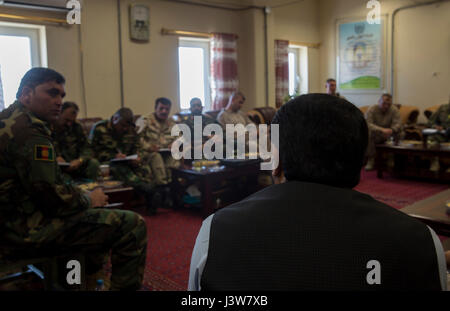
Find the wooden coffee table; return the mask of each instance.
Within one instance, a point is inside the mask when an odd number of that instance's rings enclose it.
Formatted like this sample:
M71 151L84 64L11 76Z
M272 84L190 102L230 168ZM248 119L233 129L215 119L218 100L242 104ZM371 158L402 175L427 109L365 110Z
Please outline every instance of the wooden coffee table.
M133 200L134 194L134 190L132 187L122 186L118 186L120 187L112 188L105 188L104 191L105 194L108 195L108 202L109 204L116 203L123 203L123 205L119 207L116 208L120 208L129 209L132 207L131 203Z
M416 163L423 161L422 157L432 158L437 156L441 159L445 158L450 159L450 146L442 145L443 146L435 145L431 145L425 146L420 142L416 144L401 143L398 145L382 144L376 145L376 160L377 178L383 178L383 171L387 170L386 164L384 158L384 154L405 155L408 163L401 171L398 167L395 168L395 172L402 176L411 177L418 177L432 179L436 179L445 182L450 181L450 174L441 169L439 172L431 172L428 167L425 168Z
M202 214L205 219L217 209L236 202L257 191L258 187L257 177L260 172L260 163L247 164L234 167L226 166L220 170L195 170L189 165L184 165L180 168L172 169L172 178L174 181L174 193L180 198L187 187L180 183L180 179L188 181L189 184L197 184L201 195L201 202ZM245 189L237 189L239 179L246 176L246 185ZM218 206L219 198L220 204Z
M399 210L415 218L420 220L435 230L437 234L444 235L450 237L450 215L446 213L446 207L445 205L448 200L450 200L450 189L449 189L438 194L408 206Z

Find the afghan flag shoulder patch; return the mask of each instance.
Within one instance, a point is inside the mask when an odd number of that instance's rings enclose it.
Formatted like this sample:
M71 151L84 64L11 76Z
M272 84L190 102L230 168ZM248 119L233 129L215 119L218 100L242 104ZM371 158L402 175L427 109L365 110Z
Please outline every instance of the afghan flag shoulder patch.
M44 145L35 145L35 149L34 160L43 161L47 161L51 162L55 161L54 150L52 146Z

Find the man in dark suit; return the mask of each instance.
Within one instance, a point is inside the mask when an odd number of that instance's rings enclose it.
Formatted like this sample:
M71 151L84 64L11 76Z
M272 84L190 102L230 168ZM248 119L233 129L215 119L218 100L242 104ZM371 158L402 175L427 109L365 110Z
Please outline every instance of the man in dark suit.
M279 124L279 165L273 172L275 184L256 193L242 201L220 210L206 219L200 230L192 256L189 289L194 290L413 290L421 289L437 290L446 289L445 257L442 247L435 233L424 224L393 208L375 200L371 196L352 190L359 182L361 169L365 163L368 140L368 128L363 115L358 108L344 99L324 94L310 94L297 97L284 105L277 111L272 124Z

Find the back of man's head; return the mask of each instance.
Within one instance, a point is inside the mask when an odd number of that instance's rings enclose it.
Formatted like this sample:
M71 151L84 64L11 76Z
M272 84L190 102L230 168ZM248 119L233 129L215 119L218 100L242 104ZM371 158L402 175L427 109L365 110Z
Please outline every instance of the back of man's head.
M279 149L280 159L286 179L290 182L294 180L324 184L339 187L352 188L359 183L361 169L364 163L368 140L368 128L363 115L358 108L344 99L325 94L310 94L300 96L288 102L279 109L273 120L273 124L279 124Z
M65 78L59 73L51 69L47 68L40 67L36 67L29 70L23 77L21 81L20 85L16 94L16 98L19 99L22 93L24 87L28 87L32 89L39 85L47 82L54 81L58 84L65 84Z

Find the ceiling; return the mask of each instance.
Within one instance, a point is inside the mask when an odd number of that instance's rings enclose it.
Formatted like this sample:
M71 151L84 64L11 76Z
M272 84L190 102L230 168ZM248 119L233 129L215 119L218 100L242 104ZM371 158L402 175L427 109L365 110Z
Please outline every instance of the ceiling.
M303 0L180 0L183 2L187 2L203 4L214 5L231 8L244 8L250 6L258 6L263 7L267 6L272 7L281 6L298 2L305 1ZM53 7L65 8L68 0L6 0L3 2L30 4L35 6L37 5L41 5ZM177 1L175 0L161 0L164 1ZM92 1L94 0L87 0Z
M249 6L253 6L266 7L264 6L273 7L282 6L295 3L305 1L303 0L182 0L183 2L187 2L203 4L214 5L225 7L234 8L244 8ZM168 1L177 1L175 0L165 0Z
M5 4L20 4L38 6L47 6L61 8L66 8L66 6L67 0L4 0Z

